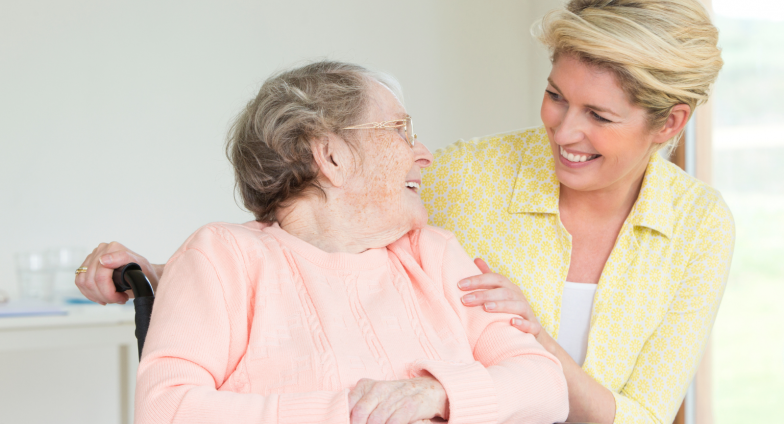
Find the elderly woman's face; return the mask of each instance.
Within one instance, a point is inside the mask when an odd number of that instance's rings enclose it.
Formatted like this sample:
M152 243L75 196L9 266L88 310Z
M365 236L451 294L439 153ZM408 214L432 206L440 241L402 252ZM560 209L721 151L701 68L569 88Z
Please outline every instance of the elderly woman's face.
M645 110L631 103L613 73L588 65L569 55L562 55L553 64L541 110L541 117L548 135L555 160L557 177L562 184L574 190L585 191L621 189L641 178L649 160L654 138L647 124Z
M358 136L362 159L360 167L347 183L345 189L345 201L349 202L355 210L354 216L360 219L355 223L370 232L376 232L401 236L412 229L420 228L427 223L427 213L419 196L419 186L421 182L421 169L430 165L433 156L423 144L416 142L413 149L407 142L401 132L394 129L375 129L359 131ZM407 114L405 109L391 91L383 85L375 83L371 91L371 99L368 112L362 122L381 122L405 118Z

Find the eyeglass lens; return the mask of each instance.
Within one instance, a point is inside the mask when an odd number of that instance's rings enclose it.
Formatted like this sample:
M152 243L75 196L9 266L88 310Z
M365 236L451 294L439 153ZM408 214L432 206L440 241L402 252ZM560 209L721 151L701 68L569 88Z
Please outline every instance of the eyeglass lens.
M412 119L409 115L405 120L406 126L406 139L413 149L415 143L414 136Z

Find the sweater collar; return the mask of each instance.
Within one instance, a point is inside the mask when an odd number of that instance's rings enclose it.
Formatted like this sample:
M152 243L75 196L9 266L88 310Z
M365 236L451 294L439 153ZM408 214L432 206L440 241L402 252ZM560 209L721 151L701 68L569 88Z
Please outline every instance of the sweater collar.
M261 230L272 236L291 251L299 256L320 267L330 269L363 270L376 268L385 264L388 258L387 249L381 248L369 249L359 254L341 252L333 253L328 253L297 237L292 235L281 228L277 222Z

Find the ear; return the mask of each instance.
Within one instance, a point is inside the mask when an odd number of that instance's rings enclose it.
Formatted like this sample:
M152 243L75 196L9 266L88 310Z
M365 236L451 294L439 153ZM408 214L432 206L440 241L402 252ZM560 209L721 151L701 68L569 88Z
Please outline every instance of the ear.
M319 168L319 179L334 187L340 187L344 185L348 178L353 168L353 158L348 144L341 138L334 134L329 134L318 138L314 138L309 142L316 166Z
M691 108L685 104L677 104L671 109L670 113L665 122L664 126L659 129L655 134L654 143L664 143L670 140L681 132L685 127L691 114Z

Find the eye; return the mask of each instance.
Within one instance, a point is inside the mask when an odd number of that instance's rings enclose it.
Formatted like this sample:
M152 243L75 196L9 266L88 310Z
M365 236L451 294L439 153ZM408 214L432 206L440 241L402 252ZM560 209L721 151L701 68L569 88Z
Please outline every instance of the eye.
M550 99L557 102L557 101L561 101L562 99L560 95L552 91L548 90L546 90L547 95L551 98Z
M599 122L604 123L611 123L612 121L602 117L595 112L596 111L591 111L590 113L593 119Z

